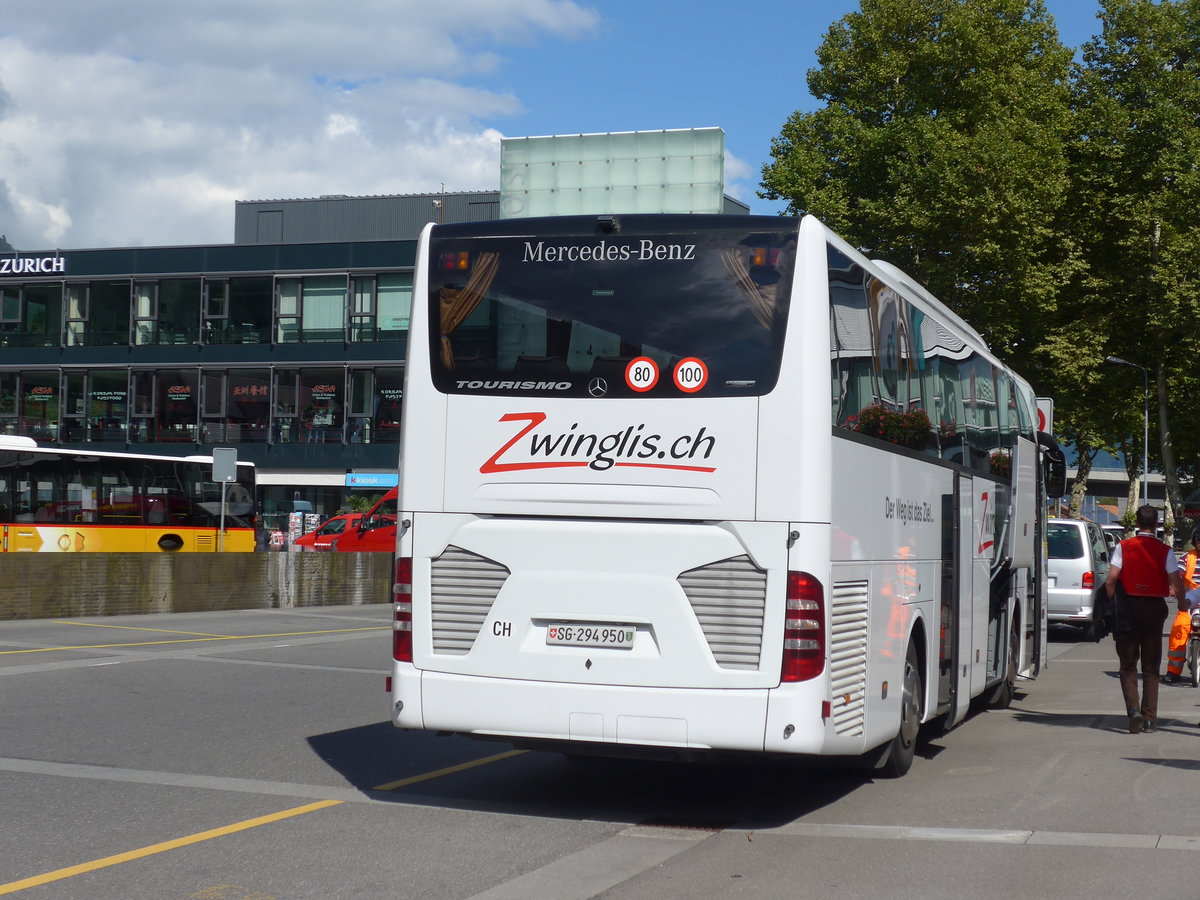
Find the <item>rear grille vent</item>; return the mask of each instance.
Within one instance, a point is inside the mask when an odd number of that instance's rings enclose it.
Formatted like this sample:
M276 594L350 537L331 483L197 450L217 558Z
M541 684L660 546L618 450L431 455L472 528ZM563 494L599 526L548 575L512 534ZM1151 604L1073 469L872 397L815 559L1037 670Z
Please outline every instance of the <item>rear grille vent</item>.
M677 580L686 595L718 665L726 669L757 670L759 666L766 594L766 571L756 567L747 555L712 563L680 574Z
M865 699L867 672L868 582L864 581L834 583L830 613L830 680L832 700L832 719L835 732L840 735L862 735L864 731Z
M490 611L491 607L510 572L505 566L450 544L440 556L432 561L432 640L434 652L451 655L464 655L468 653Z

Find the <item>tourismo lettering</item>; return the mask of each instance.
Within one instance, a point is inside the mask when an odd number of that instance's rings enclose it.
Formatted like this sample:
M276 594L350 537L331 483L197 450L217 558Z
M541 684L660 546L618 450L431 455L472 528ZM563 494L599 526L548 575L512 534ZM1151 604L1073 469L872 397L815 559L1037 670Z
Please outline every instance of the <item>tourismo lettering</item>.
M694 465L693 461L709 459L715 450L716 440L702 425L696 433L668 437L655 433L646 433L644 423L602 435L579 431L579 423L573 423L566 431L538 430L547 421L547 414L540 412L504 414L498 421L527 423L479 468L482 474L551 468L584 467L602 471L615 467L630 467L713 473L717 466Z
M682 244L662 243L649 239L643 239L633 244L615 244L605 241L587 244L548 245L543 241L524 243L523 262L635 261L695 261L696 244Z
M562 391L569 390L572 386L573 382L508 381L500 380L459 380L455 382L459 389L480 390L551 390Z
M0 259L0 274L52 274L65 272L65 258L58 256L49 256L45 257L5 258Z

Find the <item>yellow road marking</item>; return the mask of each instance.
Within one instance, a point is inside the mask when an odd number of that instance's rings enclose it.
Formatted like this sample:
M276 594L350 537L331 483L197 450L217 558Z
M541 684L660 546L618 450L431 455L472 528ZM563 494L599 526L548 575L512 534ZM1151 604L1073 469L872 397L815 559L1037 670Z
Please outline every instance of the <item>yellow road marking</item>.
M60 624L84 627L108 628L122 630L143 631L157 633L215 637L224 637L224 635L209 633L174 630L115 625L99 623L87 623L64 620L51 620L55 624Z
M342 804L341 800L325 800L221 827L76 865L62 868L36 876L0 885L0 895L9 894L165 852ZM523 754L529 751L515 749L378 786L374 790L389 791L413 784L460 772Z
M211 641L228 641L291 637L299 637L328 634L384 630L391 630L386 626L372 626L370 627L350 628L284 633L195 637L157 641L116 643L87 645L68 645L44 648L35 648L16 650L0 651L0 655L12 655L32 653L41 653L74 650L86 650L150 646Z
M380 791L392 791L413 784L452 774L519 755L528 752L524 750L511 750L499 754L475 760L416 776L376 786L373 790Z
M176 849L341 804L345 801L327 800L317 802L176 839L49 872L18 881L0 885L0 895L10 894L30 888Z

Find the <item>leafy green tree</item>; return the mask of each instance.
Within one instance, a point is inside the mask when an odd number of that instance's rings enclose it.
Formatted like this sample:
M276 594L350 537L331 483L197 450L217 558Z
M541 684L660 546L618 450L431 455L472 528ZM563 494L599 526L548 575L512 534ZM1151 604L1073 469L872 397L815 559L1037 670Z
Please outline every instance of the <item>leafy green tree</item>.
M1105 340L1091 348L1092 355L1113 354L1149 368L1158 440L1151 443L1167 479L1169 507L1178 508L1181 497L1176 442L1191 472L1200 446L1200 424L1191 413L1200 384L1196 374L1200 335L1195 323L1200 302L1196 287L1200 272L1200 110L1200 0L1101 0L1102 33L1085 46L1072 83L1076 136L1071 149L1072 186L1064 226L1070 228L1087 264L1065 291L1064 306L1089 313ZM1142 392L1129 390L1130 372L1106 372L1101 381L1140 401ZM1129 415L1112 416L1107 424L1098 416L1097 423L1114 439L1129 427ZM1173 435L1171 410L1187 410L1189 415L1175 417L1181 428Z
M763 167L761 197L786 200L791 214L813 213L864 250L901 266L984 333L997 351L1026 370L1053 319L1058 287L1074 256L1053 227L1067 187L1070 51L1062 45L1041 0L862 0L861 9L833 24L818 51L818 66L808 72L808 88L825 105L816 111L792 113L772 143L772 161Z

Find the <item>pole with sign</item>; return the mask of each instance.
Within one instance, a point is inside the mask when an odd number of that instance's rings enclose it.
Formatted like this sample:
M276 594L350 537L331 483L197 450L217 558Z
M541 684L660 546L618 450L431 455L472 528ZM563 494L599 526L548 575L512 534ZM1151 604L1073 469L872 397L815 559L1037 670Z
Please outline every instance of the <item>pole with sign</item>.
M226 494L228 484L237 480L237 450L233 448L215 448L212 453L212 481L221 484L221 498L218 552L223 552L224 548L225 518L226 508Z

